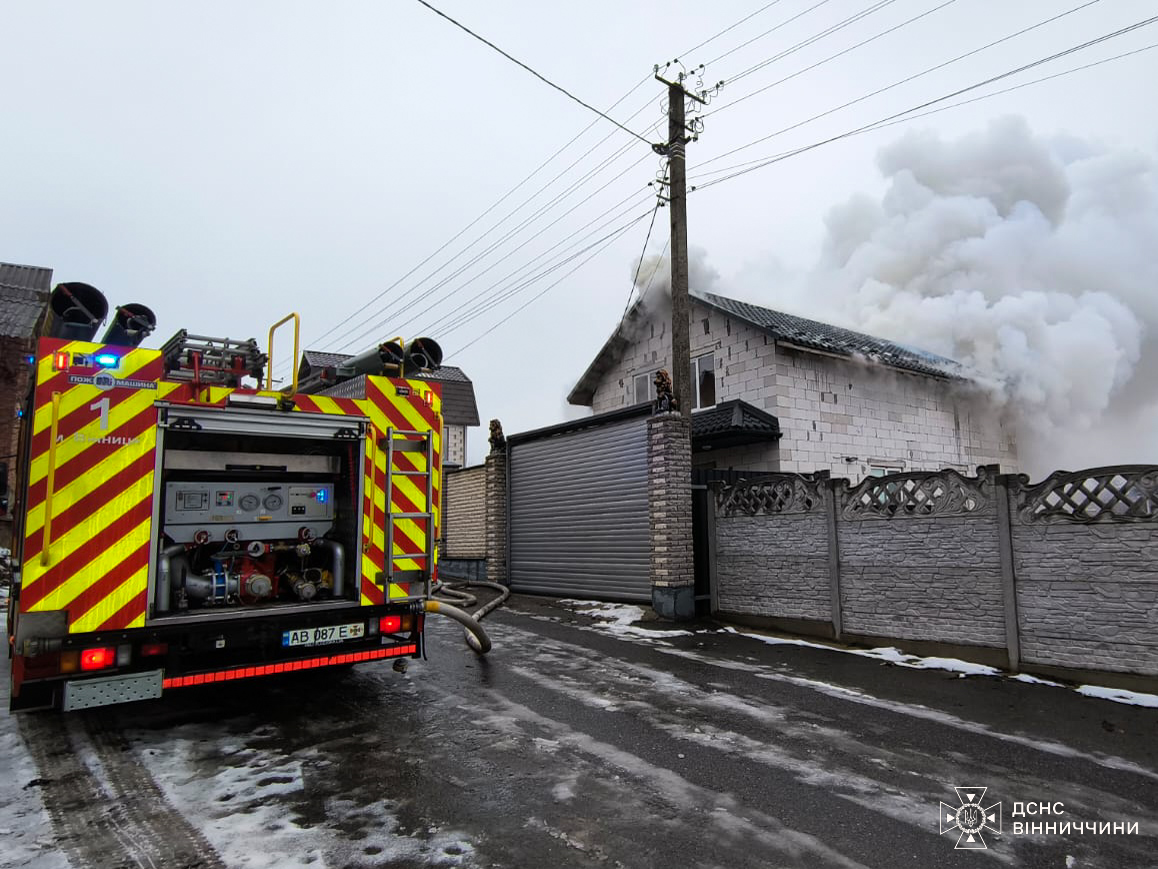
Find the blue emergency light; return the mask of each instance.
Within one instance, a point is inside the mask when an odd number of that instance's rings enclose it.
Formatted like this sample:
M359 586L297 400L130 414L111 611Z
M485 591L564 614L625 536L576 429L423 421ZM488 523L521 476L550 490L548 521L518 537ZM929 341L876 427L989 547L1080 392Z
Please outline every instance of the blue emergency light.
M97 367L104 368L113 368L117 366L120 360L115 354L107 353L101 353L94 356L94 362Z
M327 499L327 492L324 488L323 490L318 490L316 494L316 499L318 503L326 503Z

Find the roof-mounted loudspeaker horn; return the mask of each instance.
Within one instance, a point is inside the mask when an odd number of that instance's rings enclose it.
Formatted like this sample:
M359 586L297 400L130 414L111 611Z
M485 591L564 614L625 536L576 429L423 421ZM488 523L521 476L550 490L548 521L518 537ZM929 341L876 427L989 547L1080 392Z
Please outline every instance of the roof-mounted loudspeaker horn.
M406 371L433 371L438 369L441 365L443 354L441 347L433 338L421 337L413 340L406 346L405 363Z
M369 375L395 374L399 372L405 356L403 348L397 341L387 341L342 362L336 368L338 379L346 379L364 374Z
M156 317L148 307L136 302L116 307L112 321L101 340L101 343L124 346L137 347L156 327Z
M58 284L49 298L49 319L44 333L49 337L78 341L91 341L97 329L108 313L108 303L103 293L93 286L78 281Z

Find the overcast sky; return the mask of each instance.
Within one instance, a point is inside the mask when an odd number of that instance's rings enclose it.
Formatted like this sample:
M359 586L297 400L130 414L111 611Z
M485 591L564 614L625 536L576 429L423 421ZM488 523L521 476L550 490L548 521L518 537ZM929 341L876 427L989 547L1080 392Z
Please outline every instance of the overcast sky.
M565 397L621 316L649 223L640 221L567 278L577 259L524 288L522 282L651 209L646 186L661 165L645 144L595 116L415 2L65 2L0 0L0 260L51 267L56 280L83 280L102 288L112 303L143 302L159 314L155 347L176 330L262 339L271 323L292 310L302 313L305 346L354 353L392 336L426 330L475 381L484 427L471 432L470 461L482 460L486 419L499 417L509 433L559 422L568 414ZM662 87L650 78L653 66L678 57L690 67L709 62L703 82L725 81L863 10L877 11L724 87L709 107L702 138L689 146L689 174L771 155L863 125L1154 15L1154 0L1103 0L1037 30L713 163L713 158L1066 10L1084 0L956 0L876 41L731 106L739 98L939 5L944 0L781 0L698 50L683 53L765 5L763 0L561 3L443 0L434 4L585 101L608 112L651 142L662 140ZM809 268L819 255L827 212L857 192L883 193L876 154L908 129L896 126L836 143L694 193L689 198L689 236L728 285L773 308L792 301L778 293L776 274ZM993 118L1020 114L1037 135L1065 134L1153 154L1158 148L1158 117L1152 112L1157 50L921 119L910 125L951 138L984 128ZM976 95L1158 42L1156 24L969 95ZM584 129L580 139L448 247L437 251ZM454 320L498 291L503 301L463 325ZM667 232L667 212L661 211L648 250L659 254ZM561 277L562 281L520 313L459 351ZM493 226L564 171L564 176L491 232ZM797 19L737 50L731 50L798 15Z

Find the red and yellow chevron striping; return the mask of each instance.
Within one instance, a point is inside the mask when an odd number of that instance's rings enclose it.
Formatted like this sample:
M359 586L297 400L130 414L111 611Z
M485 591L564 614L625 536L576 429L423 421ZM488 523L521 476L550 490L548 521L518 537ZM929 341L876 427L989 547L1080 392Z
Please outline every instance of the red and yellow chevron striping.
M176 390L178 385L162 381L161 355L155 350L122 348L115 373L73 365L66 371L55 370L56 354L91 356L104 348L87 342L44 342L37 362L24 531L21 606L27 612L67 610L71 633L137 627L144 625L151 533L157 414L155 402Z
M425 489L415 482L422 477L391 474L390 512L397 514L430 512L434 514L433 529L422 520L397 519L391 556L396 570L415 570L424 567L424 560L412 557L426 552L428 534L437 535L440 525L441 397L438 385L422 381L380 381L376 378L366 378L366 399L346 399L309 395L295 398L299 409L316 412L366 416L370 420L371 430L366 444L364 490L367 507L363 516L363 544L361 590L363 604L380 604L386 599L406 599L413 595L406 583L394 583L384 592L376 577L385 569L387 495L385 491L387 450L378 445L392 431L431 432L435 472L432 478L432 503L428 507ZM426 471L426 458L419 453L395 453L394 471ZM381 383L396 384L391 390L384 389Z
M222 406L234 390L214 386L195 396L189 384L166 381L159 350L116 348L120 359L112 372L75 365L59 372L53 362L58 353L84 359L103 351L105 345L45 339L39 346L29 446L30 459L25 500L21 610L27 612L67 611L70 633L143 627L147 616L150 560L157 542L154 522L158 418L157 401ZM396 570L422 569L428 540L440 528L441 398L438 386L429 382L366 378L366 398L336 398L312 395L296 395L294 413L336 414L367 418L371 428L362 462L364 495L361 602L366 605L411 597L407 584L392 584L384 590L377 580L386 566L386 514L431 512L432 520L395 519L391 559ZM387 451L377 444L392 431L429 432L434 457L429 504L423 476L391 474L387 493ZM426 456L418 452L396 452L392 471L426 472Z

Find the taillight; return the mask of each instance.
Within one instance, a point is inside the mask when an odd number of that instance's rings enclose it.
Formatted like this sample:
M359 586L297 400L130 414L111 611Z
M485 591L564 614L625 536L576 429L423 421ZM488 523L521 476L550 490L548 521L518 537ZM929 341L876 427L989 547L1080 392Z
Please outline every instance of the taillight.
M150 643L141 645L140 654L144 657L148 657L164 655L168 653L168 647L167 643Z
M83 650L80 655L80 667L82 671L90 671L103 669L111 667L116 663L116 649L112 647L102 647Z
M391 615L380 617L378 626L381 634L391 634L403 632L408 632L413 628L414 622L414 615L409 614Z

